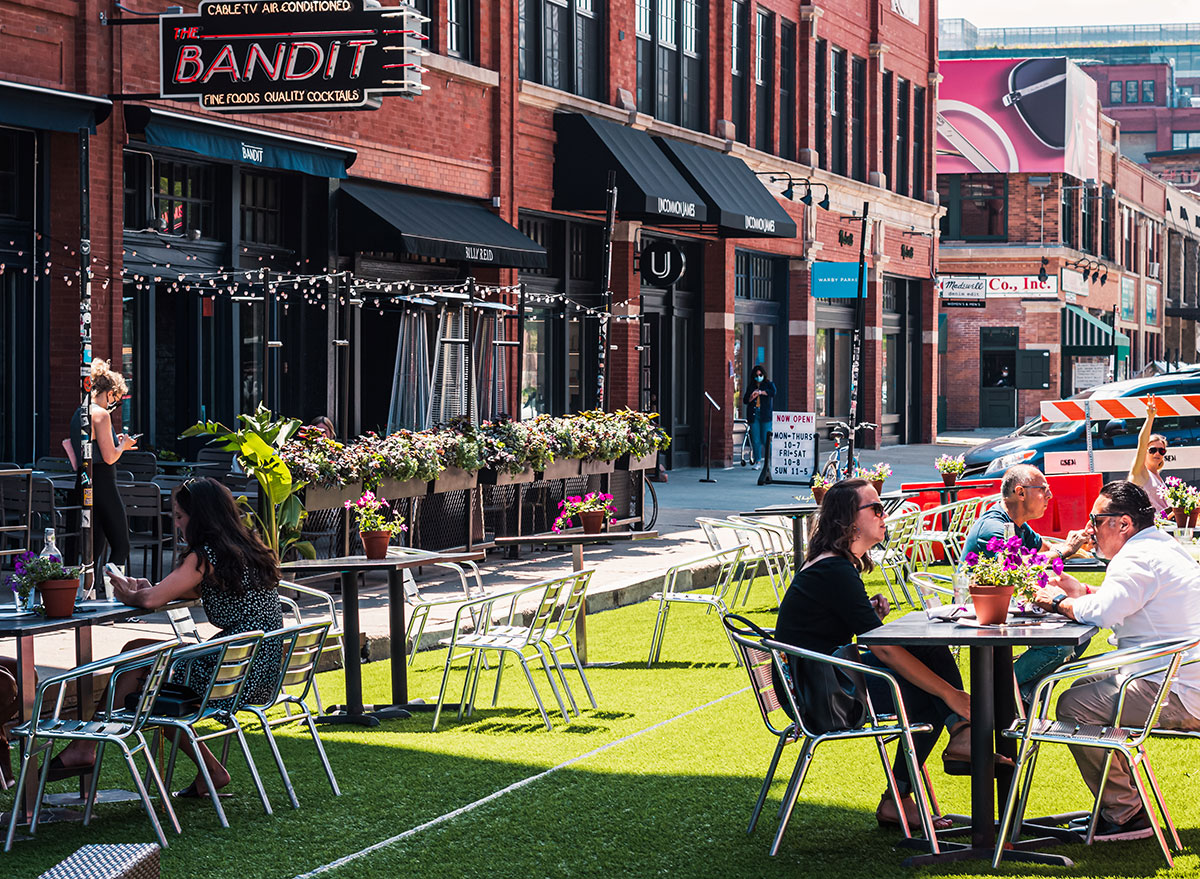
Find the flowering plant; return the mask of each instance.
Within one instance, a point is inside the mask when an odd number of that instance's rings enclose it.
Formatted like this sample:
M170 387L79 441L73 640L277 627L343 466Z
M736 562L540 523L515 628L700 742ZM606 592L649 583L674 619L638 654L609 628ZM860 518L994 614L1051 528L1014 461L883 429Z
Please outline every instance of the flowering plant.
M7 579L7 584L25 602L31 592L44 582L51 580L64 580L79 579L80 567L66 567L58 557L41 557L29 551L17 557L13 573Z
M1200 506L1200 492L1177 477L1171 476L1164 480L1167 487L1166 497L1171 506L1175 509L1183 511L1190 512Z
M862 467L858 468L856 475L860 478L866 479L870 481L882 481L891 476L893 472L891 465L885 462L880 462L872 467L866 468Z
M1063 570L1063 560L1058 556L1052 560L1035 549L1024 547L1020 537L1014 535L1006 540L999 537L992 537L986 545L987 551L993 555L984 556L974 552L966 554L964 561L970 572L973 581L980 585L1013 586L1014 597L1023 602L1030 602L1037 588L1046 587L1049 577L1048 569L1059 575Z
M944 454L935 459L935 467L939 473L957 476L962 475L965 470L965 457L962 455L953 456L948 454Z
M347 510L353 512L358 528L360 532L372 532L387 531L393 536L399 532L407 532L407 527L399 514L394 514L387 500L378 497L369 489L356 501L346 501L344 505Z
M556 533L572 526L572 519L580 513L589 512L600 512L607 513L611 524L615 519L616 510L611 503L613 499L611 494L596 492L590 492L583 496L570 496L559 502L559 514L552 527L552 531Z
M819 488L828 489L833 485L836 479L832 477L826 477L819 473L818 473L813 476L811 484L812 488Z

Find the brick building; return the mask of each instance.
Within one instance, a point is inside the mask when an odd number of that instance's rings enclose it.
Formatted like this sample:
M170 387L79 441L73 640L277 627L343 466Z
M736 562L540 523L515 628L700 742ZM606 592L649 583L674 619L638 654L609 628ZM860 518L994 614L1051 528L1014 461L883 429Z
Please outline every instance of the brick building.
M619 194L612 256L613 326L608 376L610 404L658 408L674 438L673 463L699 463L704 391L723 403L712 459L730 460L732 422L743 377L761 360L780 388L777 407L845 417L852 308L810 296L813 263L855 261L866 226L867 322L861 418L885 423L885 440L929 440L934 429L936 217L933 152L936 32L928 4L902 15L880 0L827 9L787 2L706 4L695 0L418 2L430 19L425 93L414 100L389 97L372 112L211 113L192 102L158 100L157 29L104 22L96 3L69 7L10 2L0 34L0 349L10 376L2 401L0 458L25 461L55 449L76 403L80 126L88 127L94 354L117 359L132 385L121 416L153 446L187 452L176 435L197 418L231 419L263 398L302 418L329 411L347 433L387 426L406 387L396 377L399 351L437 348L437 314L464 314L450 297L425 305L425 289L525 286L500 298L521 306L522 325L500 318L484 342L521 340L523 356L507 353L475 377L480 414L572 411L596 404L605 171L617 170ZM681 278L656 288L638 254L652 242L672 242L687 262Z
M1115 354L1118 378L1132 375L1154 359L1195 360L1200 231L1195 219L1200 200L1171 186L1121 153L1123 128L1091 103L1066 108L1066 132L1089 130L1080 113L1094 112L1094 171L1033 167L1027 161L1018 172L943 173L937 181L945 209L939 258L943 306L962 303L964 291L978 291L977 308L943 307L940 362L945 388L945 423L951 428L1015 426L1036 415L1041 400L1058 398L1109 379ZM955 115L948 118L987 149L986 142ZM1023 60L991 61L979 62L1017 68ZM952 65L973 65L973 61L944 62L944 76ZM1004 166L995 150L989 156Z

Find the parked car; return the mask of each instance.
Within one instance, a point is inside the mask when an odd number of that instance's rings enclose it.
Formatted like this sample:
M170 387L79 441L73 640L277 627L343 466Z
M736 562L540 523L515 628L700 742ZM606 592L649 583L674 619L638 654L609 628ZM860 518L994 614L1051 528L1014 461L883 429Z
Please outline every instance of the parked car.
M1083 421L1042 422L1039 415L1008 435L990 440L973 447L966 453L964 477L998 476L1015 464L1028 463L1043 469L1046 452L1077 452L1086 455L1086 440ZM1153 395L1200 394L1200 369L1123 381L1096 386L1073 396L1075 400ZM1108 471L1105 476L1116 477L1123 476L1132 460L1142 419L1096 421L1092 423L1093 450L1130 449L1130 460L1122 471ZM1155 421L1155 432L1163 434L1171 447L1194 445L1200 442L1200 417L1159 416ZM1189 481L1196 481L1198 471L1170 469L1171 473Z

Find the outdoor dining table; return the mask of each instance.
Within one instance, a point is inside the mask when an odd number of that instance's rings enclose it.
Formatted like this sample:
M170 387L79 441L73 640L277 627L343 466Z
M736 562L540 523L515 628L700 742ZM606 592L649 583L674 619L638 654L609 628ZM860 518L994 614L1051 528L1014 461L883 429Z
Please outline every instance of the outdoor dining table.
M22 721L30 719L36 695L35 642L37 636L66 631L74 631L76 665L85 665L93 661L92 630L96 624L121 622L134 618L175 608L190 607L197 601L179 601L155 610L129 606L113 600L93 600L78 603L74 615L64 618L47 618L35 612L19 612L11 606L0 611L0 639L13 638L16 644L18 700ZM76 697L81 718L88 716L92 708L93 695L91 677L86 677L77 682ZM82 804L82 800L70 795L46 796L45 801L53 805ZM27 813L32 809L38 785L26 785L23 807Z
M495 544L499 547L510 547L514 549L523 544L541 544L559 546L570 546L572 553L572 570L577 572L583 569L583 547L597 543L624 542L656 539L659 535L657 531L608 531L592 534L569 531L557 533L552 532L530 535L496 537ZM575 644L581 662L587 666L586 599L579 611L576 621Z
M996 795L1003 802L1013 781L1011 770L1002 771L998 780L992 756L994 752L1013 758L1017 755L1017 741L998 734L1009 727L1016 717L1012 659L1013 646L1056 645L1076 647L1086 643L1099 632L1096 627L1074 622L1055 614L1014 620L1012 625L978 627L959 622L930 620L923 611L915 611L857 637L857 644L869 647L874 645L919 646L965 646L970 648L971 758L971 805L970 844L939 839L940 852L914 855L904 862L907 867L972 859L992 860L996 841ZM1070 815L1027 820L1024 827L1047 835L1014 843L1004 859L1071 867L1074 863L1065 856L1036 851L1037 847L1080 837L1069 831L1051 826L1067 819Z
M407 718L413 710L424 710L427 706L409 702L407 678L405 608L402 573L406 569L447 562L479 561L485 557L485 552L443 553L411 548L391 547L385 559L369 559L363 555L284 561L279 567L284 574L307 575L332 572L339 574L342 594L342 622L347 703L318 717L317 722L378 726L381 719ZM386 705L364 705L361 668L358 575L370 571L386 571L388 579L388 620L391 649L391 703Z

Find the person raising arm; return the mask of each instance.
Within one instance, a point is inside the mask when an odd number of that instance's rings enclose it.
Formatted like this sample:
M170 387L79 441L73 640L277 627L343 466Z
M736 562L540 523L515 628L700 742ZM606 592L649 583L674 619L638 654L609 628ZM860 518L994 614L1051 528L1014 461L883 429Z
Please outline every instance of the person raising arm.
M1152 431L1157 411L1156 400L1152 395L1146 404L1147 414L1139 433L1137 449L1128 474L1128 481L1143 489L1157 512L1161 512L1169 507L1165 482L1161 475L1166 461L1167 441L1164 435Z

